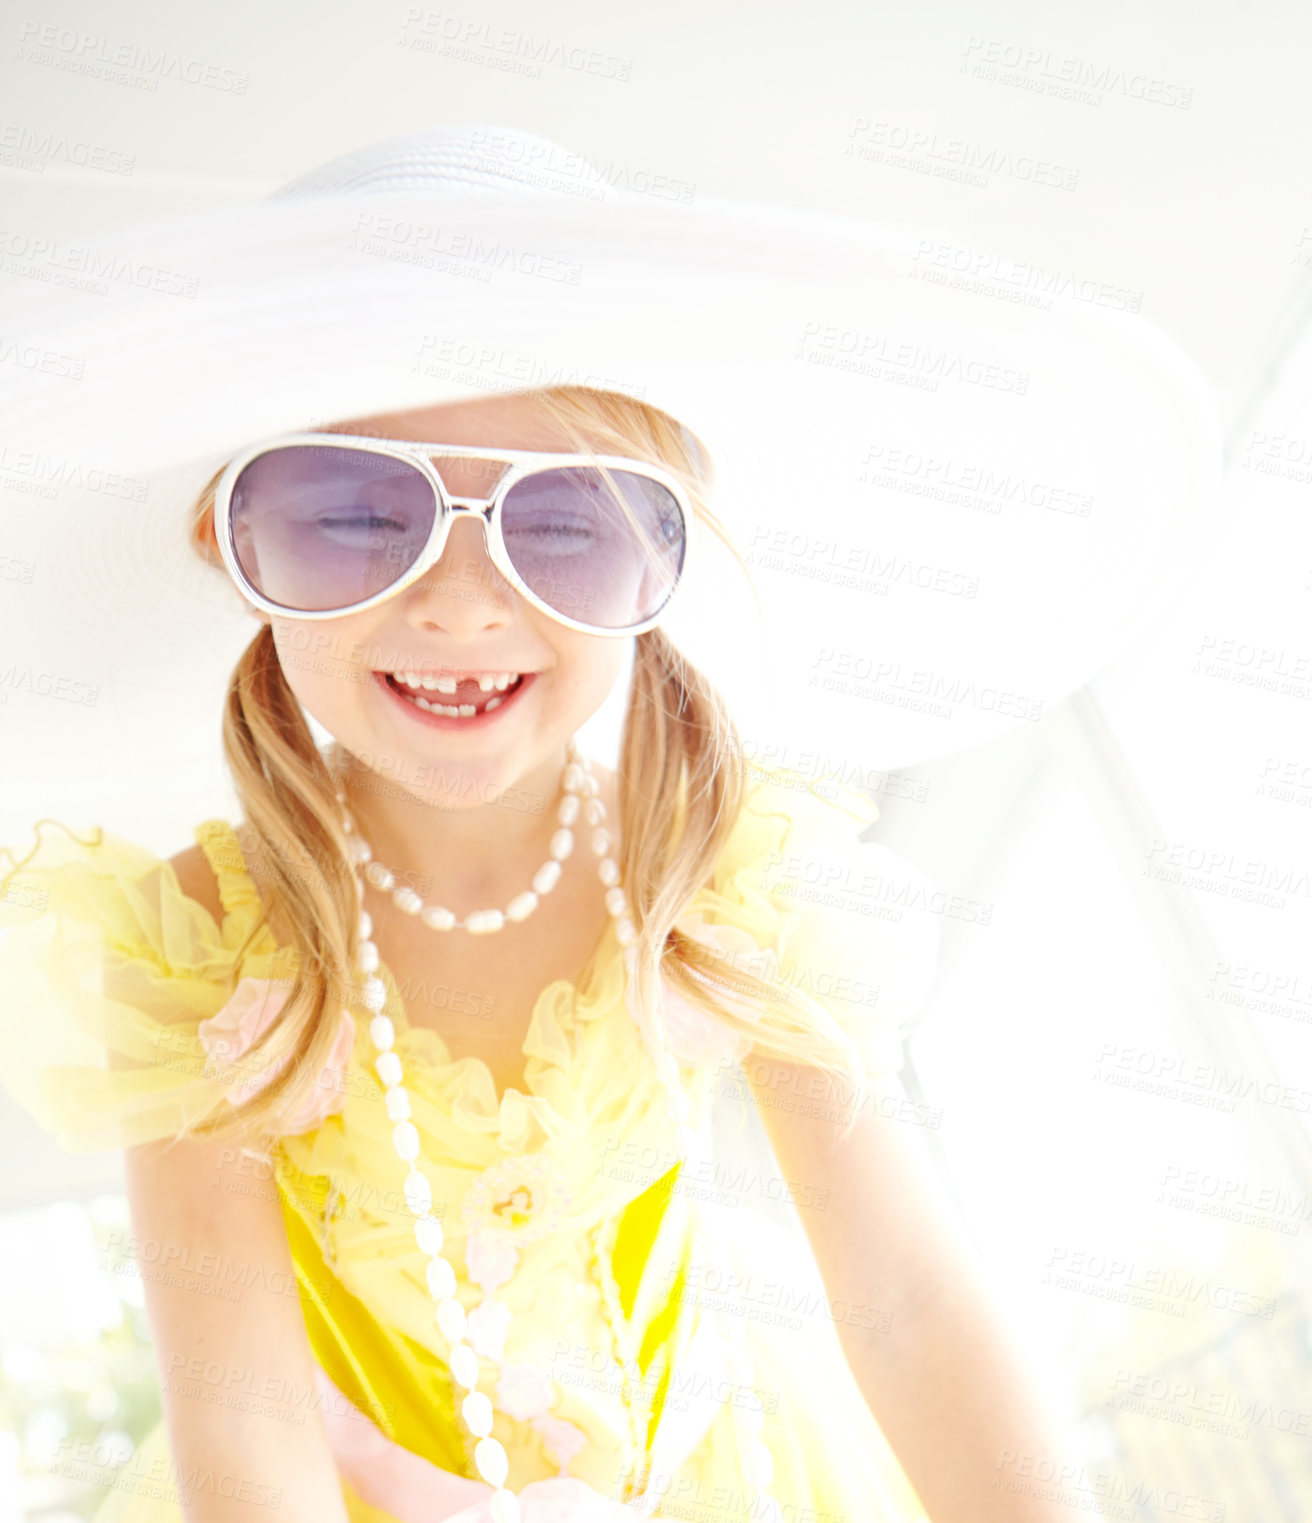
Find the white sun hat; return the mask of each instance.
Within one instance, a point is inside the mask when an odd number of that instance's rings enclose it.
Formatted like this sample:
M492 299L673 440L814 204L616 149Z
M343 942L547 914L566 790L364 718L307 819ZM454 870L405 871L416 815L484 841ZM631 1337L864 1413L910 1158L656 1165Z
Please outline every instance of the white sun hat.
M1140 638L1190 571L1215 518L1221 435L1211 395L1192 362L1148 320L1069 294L1027 304L952 273L923 233L848 217L699 195L689 203L615 188L575 153L519 129L456 123L373 145L316 169L264 200L98 232L8 261L0 278L0 543L7 813L122 824L149 800L184 799L191 820L220 797L220 694L255 626L231 583L187 550L184 512L210 475L239 448L275 434L383 412L567 382L626 392L670 412L694 434L715 468L711 504L742 546L763 603L713 536L697 531L663 628L727 693L751 753L807 769L908 766L1034 720Z

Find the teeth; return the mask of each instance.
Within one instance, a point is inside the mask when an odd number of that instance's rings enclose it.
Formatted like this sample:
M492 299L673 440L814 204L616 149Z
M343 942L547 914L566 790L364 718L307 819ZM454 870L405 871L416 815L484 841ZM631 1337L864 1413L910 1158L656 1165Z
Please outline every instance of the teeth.
M438 691L448 694L454 693L457 685L456 678L424 676L410 671L390 673L397 684L408 690L410 699L415 705L431 713L447 717L471 718L479 711L475 704L447 705L420 695L427 691ZM484 713L493 709L505 701L501 695L519 678L517 673L481 674L478 680L480 689L486 693L494 688L498 691L483 704Z
M453 676L422 675L413 671L397 671L390 674L397 682L415 692L436 691L448 696L454 695L457 690L457 679ZM480 674L477 679L480 689L485 692L493 691L504 692L516 679L519 674L512 672Z
M412 700L417 706L435 714L451 717L472 717L476 712L476 706L472 704L452 705L445 705L416 697Z

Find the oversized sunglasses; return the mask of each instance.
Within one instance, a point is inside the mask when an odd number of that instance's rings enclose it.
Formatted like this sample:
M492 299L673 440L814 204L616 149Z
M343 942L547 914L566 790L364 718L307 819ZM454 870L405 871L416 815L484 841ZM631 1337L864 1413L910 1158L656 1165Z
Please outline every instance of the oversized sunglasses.
M669 602L685 568L693 512L686 492L674 476L660 467L618 456L490 449L339 434L296 433L256 443L230 461L216 485L214 516L217 541L226 566L249 602L267 613L319 620L367 609L416 582L439 560L458 514L480 518L491 561L506 581L532 605L572 629L599 635L633 635L653 627ZM455 496L444 486L433 461L446 458L492 462L505 467L486 497Z

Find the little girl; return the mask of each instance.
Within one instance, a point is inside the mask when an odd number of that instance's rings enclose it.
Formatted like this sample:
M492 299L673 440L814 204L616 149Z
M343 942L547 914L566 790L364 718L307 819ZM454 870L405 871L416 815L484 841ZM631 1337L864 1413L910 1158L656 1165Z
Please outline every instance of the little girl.
M67 1147L126 1146L133 1233L162 1379L164 1417L116 1477L97 1523L215 1523L254 1518L400 1523L666 1518L1049 1523L1066 1514L1010 1479L1056 1463L1052 1438L896 1101L899 1020L922 997L933 946L806 898L798 865L910 871L859 837L877 815L861 794L750 765L724 700L661 630L695 522L715 529L707 456L681 422L633 395L564 385L321 423L314 431L252 441L213 479L190 515L192 548L229 578L261 626L231 674L222 739L243 819L208 819L169 861L112 834L41 821L36 845L5 853L0 981L29 1038L4 1075L6 1085ZM754 1097L777 1159L773 1171L735 1167L712 1143L714 1101L744 1091ZM622 682L628 684L618 769L593 763L574 738ZM814 1256L768 1217L779 1200L794 1202Z

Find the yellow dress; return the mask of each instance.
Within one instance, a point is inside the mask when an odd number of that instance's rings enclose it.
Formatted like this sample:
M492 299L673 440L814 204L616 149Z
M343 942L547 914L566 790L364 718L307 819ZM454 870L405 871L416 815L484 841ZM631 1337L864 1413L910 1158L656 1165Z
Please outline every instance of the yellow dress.
M610 926L579 986L557 980L540 992L524 1044L526 1090L498 1094L481 1059L452 1059L436 1031L410 1023L391 974L381 969L432 1198L466 1309L483 1308L480 1387L497 1406L493 1432L509 1453L511 1487L566 1473L623 1502L644 1492L656 1517L758 1519L742 1458L752 1433L742 1414L759 1400L775 1473L771 1488L787 1519L915 1523L926 1515L848 1371L819 1278L802 1242L754 1204L779 1195L772 1175L723 1169L709 1141L711 1108L744 1048L719 1022L671 1019L679 1081L691 1104L681 1131L627 998L628 962ZM35 847L0 853L0 957L5 1087L70 1152L123 1146L180 1134L208 1086L197 1030L226 1004L237 953L260 909L231 825L210 819L195 831L221 888L222 923L183 893L169 863L110 833L42 823ZM277 1142L267 1165L237 1155L223 1189L277 1188L324 1401L368 1428L386 1454L476 1476L402 1183L367 1022L358 1020L352 1052L321 1121ZM934 917L913 906L918 877L891 851L856 840L878 811L856 791L751 768L749 795L713 877L687 908L696 921L774 958L780 974L819 998L856 1040L872 1076L898 1068L898 1023L927 990L937 944ZM176 1486L146 1482L172 1475L163 1421L145 1439L99 1510L96 1523L182 1523ZM492 1291L472 1280L464 1249L483 1228L514 1248ZM237 971L254 981L286 977L289 955L264 927ZM342 1478L349 1514L360 1523L394 1523L394 1513ZM100 969L113 964L117 991L131 978L132 1003L104 997ZM733 1378L735 1344L752 1362L750 1390ZM178 1267L218 1278L248 1270L222 1264ZM250 1401L291 1399L287 1392L249 1391Z

